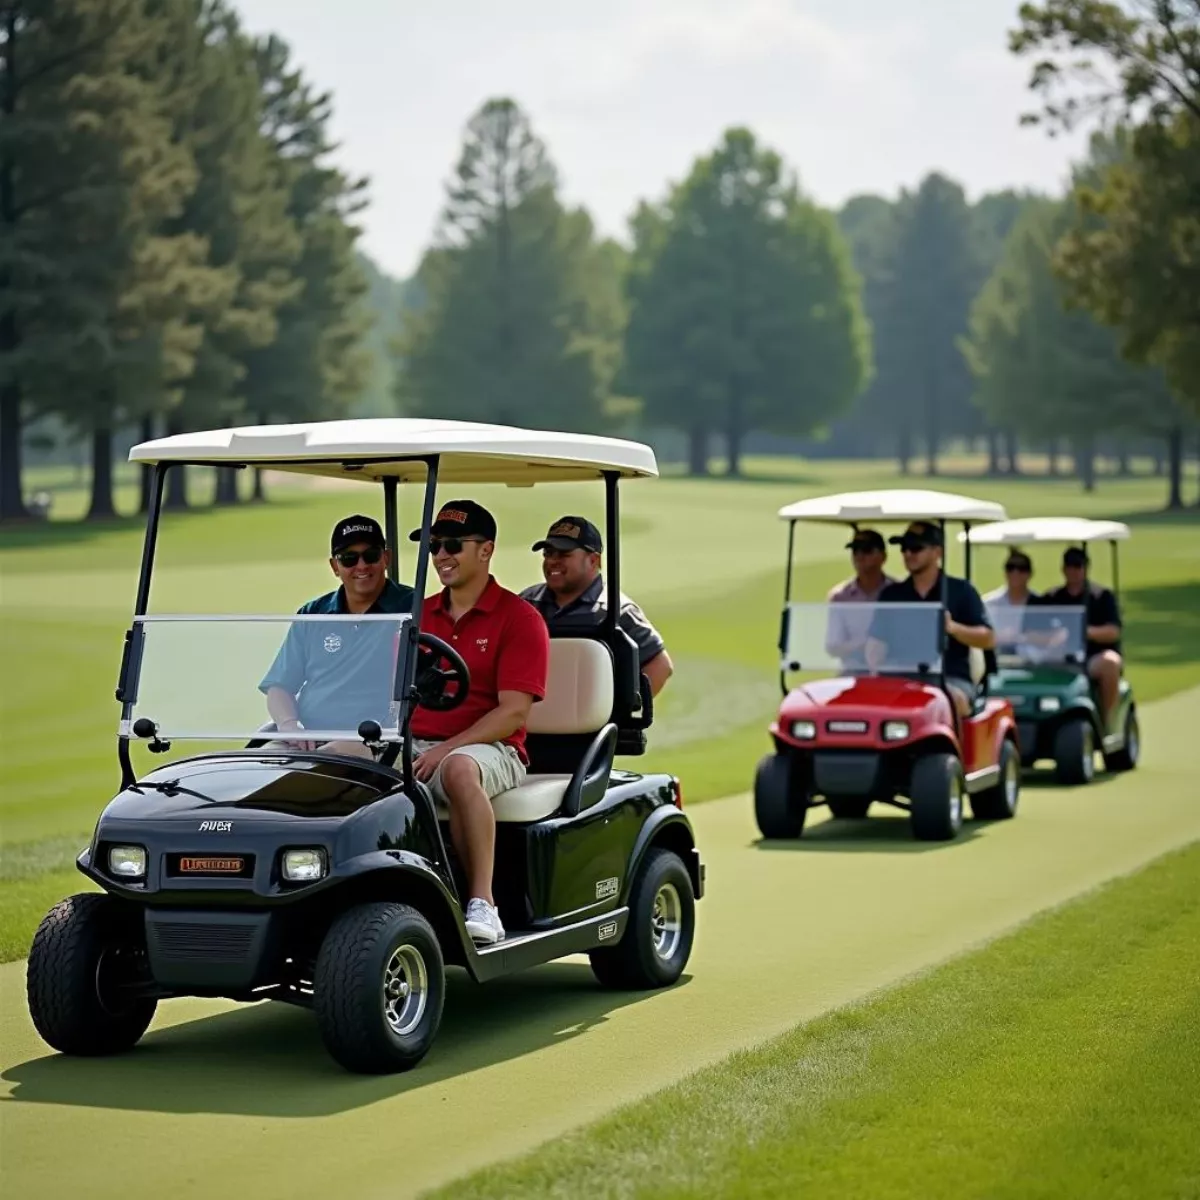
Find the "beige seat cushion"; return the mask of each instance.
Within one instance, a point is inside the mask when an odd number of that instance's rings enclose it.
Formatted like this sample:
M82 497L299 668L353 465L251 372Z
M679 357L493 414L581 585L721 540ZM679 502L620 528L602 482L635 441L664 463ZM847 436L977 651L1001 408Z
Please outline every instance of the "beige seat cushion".
M558 811L572 776L565 774L528 775L523 785L497 794L492 801L497 822L527 823L543 819ZM440 819L448 819L448 809L439 801L435 801Z

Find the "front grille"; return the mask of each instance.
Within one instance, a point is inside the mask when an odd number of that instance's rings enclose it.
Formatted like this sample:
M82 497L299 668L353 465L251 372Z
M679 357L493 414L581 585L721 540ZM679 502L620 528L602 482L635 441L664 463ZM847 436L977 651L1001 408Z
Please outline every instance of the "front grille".
M228 963L242 962L250 955L254 947L256 925L242 923L181 923L164 921L151 924L148 931L151 951L166 960L180 961L199 960Z

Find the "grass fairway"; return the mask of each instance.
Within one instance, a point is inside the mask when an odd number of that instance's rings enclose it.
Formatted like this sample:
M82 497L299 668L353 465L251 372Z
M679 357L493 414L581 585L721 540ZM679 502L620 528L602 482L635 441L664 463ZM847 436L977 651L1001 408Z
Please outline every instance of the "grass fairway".
M980 951L862 1004L844 1009L704 1072L509 1166L482 1171L435 1194L457 1200L488 1197L870 1196L879 1200L1086 1196L1123 1197L1195 1197L1200 1189L1200 846L1196 844L1049 915Z
M6 744L0 768L0 960L23 956L38 914L83 880L69 867L116 783L115 730L119 712L112 693L132 603L141 543L141 521L133 518L93 528L66 521L0 532L0 656L7 680L0 697ZM624 764L680 774L688 804L744 790L767 743L764 727L778 701L774 654L786 531L773 514L784 502L827 491L903 484L887 464L750 463L763 479L695 481L679 478L634 483L623 490L624 584L664 633L678 669L658 708L648 756ZM332 584L325 560L332 523L354 509L379 513L381 500L373 487L311 488L276 487L272 504L167 515L160 540L151 610L288 612ZM1073 480L989 480L945 475L935 486L998 498L1014 516L1052 512L1121 517L1135 522L1135 538L1122 549L1122 577L1130 677L1142 702L1170 695L1200 681L1200 512L1169 518L1153 511L1163 500L1161 479L1103 480L1100 492L1087 497ZM602 495L596 486L557 485L528 490L481 487L471 492L496 512L501 530L495 571L503 584L516 588L538 579L538 558L528 548L562 511L602 512ZM802 596L817 598L848 570L844 530L801 527ZM983 551L977 557L976 579L985 588L1000 580L999 554ZM1039 555L1036 585L1058 580L1055 555ZM403 529L415 524L419 497L413 488L400 504ZM139 766L159 761L138 750Z

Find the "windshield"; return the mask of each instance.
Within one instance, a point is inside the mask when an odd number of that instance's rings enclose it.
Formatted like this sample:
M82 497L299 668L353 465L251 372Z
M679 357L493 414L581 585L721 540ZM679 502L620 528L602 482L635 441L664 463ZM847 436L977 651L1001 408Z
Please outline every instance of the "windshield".
M135 618L143 643L132 711L121 732L130 735L135 720L149 717L162 739L247 740L263 736L269 722L292 713L300 719L309 740L358 739L358 724L367 719L379 722L384 738L398 738L397 706L393 700L397 647L407 614L294 616L146 616Z
M1081 606L1010 605L1002 601L988 601L987 606L996 635L996 656L1000 666L1012 666L1081 663L1083 659L1086 610Z
M940 670L939 632L943 619L940 605L929 603L869 603L848 601L832 603L792 603L786 610L787 627L782 664L783 670L808 672L915 673Z

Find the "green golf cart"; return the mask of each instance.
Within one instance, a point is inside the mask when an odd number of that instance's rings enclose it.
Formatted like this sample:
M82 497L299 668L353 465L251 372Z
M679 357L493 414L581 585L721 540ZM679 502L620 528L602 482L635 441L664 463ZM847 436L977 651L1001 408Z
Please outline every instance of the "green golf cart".
M1095 776L1095 752L1099 750L1109 771L1126 771L1136 767L1140 748L1138 717L1132 689L1126 677L1120 680L1119 700L1110 721L1105 723L1097 685L1089 678L1086 663L1086 607L1050 605L1043 600L1015 604L1005 591L984 596L997 636L996 653L997 671L989 682L990 693L1008 698L1017 718L1022 765L1028 769L1047 759L1054 762L1058 780L1065 784L1089 783ZM959 537L971 546L1001 546L1011 551L1052 544L1085 549L1090 543L1109 542L1111 549L1111 587L1115 597L1119 584L1117 543L1131 536L1124 523L1071 517L1047 517L1002 521L974 527Z

